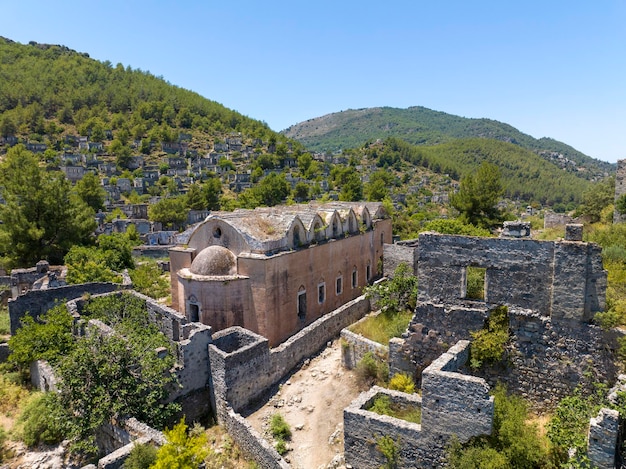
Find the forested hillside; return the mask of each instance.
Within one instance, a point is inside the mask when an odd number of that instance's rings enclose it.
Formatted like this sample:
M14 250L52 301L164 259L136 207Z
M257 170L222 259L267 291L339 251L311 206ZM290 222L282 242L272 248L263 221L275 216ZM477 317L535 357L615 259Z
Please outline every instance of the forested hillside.
M54 136L75 129L82 135L89 133L92 141L103 141L107 136L105 131L110 130L119 143L113 146L118 154L123 153L131 141L144 139L144 144L158 142L176 142L180 131L213 133L240 132L250 137L267 138L274 134L264 123L244 116L193 92L175 86L144 71L91 59L87 54L75 52L63 46L32 43L26 46L0 37L0 136L5 137L15 135L29 141L43 141L46 134L55 143Z
M343 111L308 120L294 125L283 131L286 136L296 139L312 150L321 151L332 151L359 146L369 141L391 137L397 137L415 145L433 145L450 142L455 139L477 137L498 140L511 143L535 152L554 164L581 177L593 180L614 169L613 165L591 158L563 143L549 138L536 139L507 124L488 119L471 119L440 112L417 106L404 109L385 107Z
M376 160L378 166L382 167L397 166L400 161L428 168L437 173L449 174L452 178L458 180L461 176L474 172L482 162L492 163L500 168L506 196L510 198L538 202L545 205L567 204L571 202L578 203L584 190L589 186L588 182L556 167L530 151L512 144L495 140L478 138L468 139L458 139L448 143L438 145L420 146L411 145L398 138L389 138L384 145L370 145L367 154Z

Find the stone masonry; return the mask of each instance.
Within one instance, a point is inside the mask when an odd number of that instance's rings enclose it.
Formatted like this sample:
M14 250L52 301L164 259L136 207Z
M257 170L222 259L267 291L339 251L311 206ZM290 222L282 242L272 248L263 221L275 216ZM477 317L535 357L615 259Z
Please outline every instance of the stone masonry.
M385 464L386 460L378 446L382 437L390 437L398 449L398 467L425 468L435 468L445 466L445 452L451 435L455 434L462 443L468 441L471 437L491 433L493 418L493 398L489 394L489 388L483 379L465 375L458 372L468 358L469 341L460 341L429 366L424 372L421 397L376 387L362 394L344 410L344 443L346 463L358 469L377 469ZM412 423L399 419L375 413L367 410L381 393L387 395L394 404L411 405L421 408L421 424Z

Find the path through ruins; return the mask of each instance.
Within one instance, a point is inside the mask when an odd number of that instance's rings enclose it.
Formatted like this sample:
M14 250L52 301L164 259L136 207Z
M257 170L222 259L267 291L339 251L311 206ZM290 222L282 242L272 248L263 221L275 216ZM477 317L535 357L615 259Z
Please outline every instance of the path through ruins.
M343 453L343 410L359 393L354 372L343 369L341 365L341 345L338 339L317 356L313 358L295 374L281 388L264 406L248 417L248 421L270 442L274 441L269 433L269 421L274 413L280 413L289 424L292 430L292 438L289 444L290 451L284 456L291 464L294 469L315 469L327 467L336 456Z

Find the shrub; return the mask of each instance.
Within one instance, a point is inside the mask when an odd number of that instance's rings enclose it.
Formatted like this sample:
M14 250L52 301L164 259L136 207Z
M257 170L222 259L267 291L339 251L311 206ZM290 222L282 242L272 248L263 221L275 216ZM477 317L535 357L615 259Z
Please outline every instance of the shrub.
M382 415L386 415L414 423L421 423L421 408L410 405L403 405L394 403L388 395L382 394L377 396L372 404L368 409L370 411Z
M369 387L373 384L384 384L388 378L388 365L380 359L374 356L373 352L367 352L359 362L356 367L355 371L357 376L358 381L361 387Z
M128 457L123 464L123 469L147 469L156 462L157 452L157 448L150 444L135 444Z
M526 404L521 398L507 395L506 388L502 385L497 385L494 394L494 415L493 430L491 436L483 436L474 438L463 446L456 439L451 441L448 451L448 459L450 467L460 469L543 469L554 467L547 451L547 442L540 435L536 425L529 424Z
M3 335L9 335L10 333L10 316L9 318L8 308L5 306L0 306L0 336Z
M506 343L509 337L509 331L508 308L504 305L491 310L484 329L477 331L471 332L472 340L470 347L470 366L473 368L478 368L485 364L490 364L501 360L504 353Z
M0 463L2 463L4 459L4 444L7 438L7 435L4 429L0 425Z
M165 276L155 261L150 261L139 264L134 270L128 270L133 284L133 288L139 292L154 299L159 299L167 296L170 292L170 285L169 281Z
M276 413L272 416L270 424L270 431L274 438L286 440L290 439L291 435L291 430L289 425L284 419L281 414Z
M45 393L41 394L35 394L28 402L18 419L18 433L24 443L30 447L38 445L39 443L52 444L56 444L63 440L67 428L68 417L63 409L56 393Z
M393 315L407 310L413 311L416 305L417 295L418 290L417 277L412 274L412 267L403 262L398 265L391 278L386 281L369 286L365 288L365 295L369 298L374 298L377 304L384 314Z
M385 469L395 469L398 467L399 453L399 444L394 441L391 437L385 435L376 440L376 447L379 452L384 456L386 461L384 466L381 466Z
M397 390L403 392L411 394L415 392L415 384L411 376L405 373L396 373L391 379L389 383L389 388L393 390Z
M167 439L167 443L158 449L155 462L151 467L153 469L197 469L208 455L209 451L206 445L207 442L205 434L197 435L191 435L187 433L187 427L184 418L170 430L165 429L164 433Z

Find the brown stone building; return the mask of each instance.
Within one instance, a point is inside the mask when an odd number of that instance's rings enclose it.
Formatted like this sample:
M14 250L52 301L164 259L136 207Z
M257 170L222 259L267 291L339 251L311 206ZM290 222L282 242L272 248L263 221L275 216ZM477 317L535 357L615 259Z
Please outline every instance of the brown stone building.
M199 321L220 330L237 324L269 338L270 345L276 345L315 320L360 295L362 288L378 275L382 266L383 244L392 242L391 221L380 203L360 203L334 202L326 204L297 205L213 213L193 230L186 245L170 250L172 299L173 307L184 313L190 321Z

